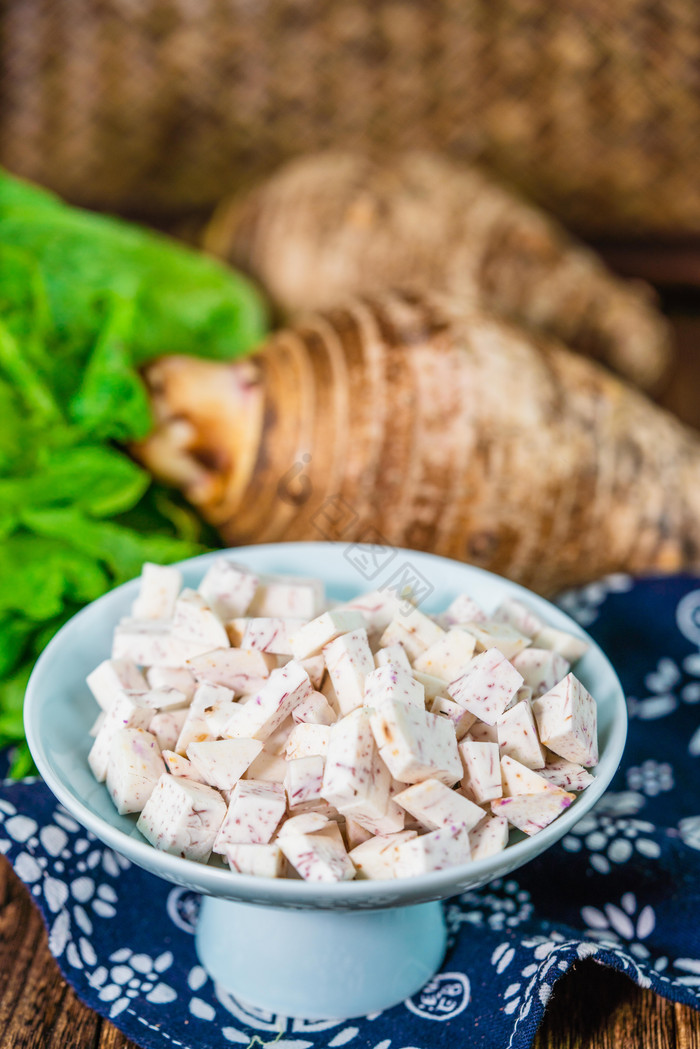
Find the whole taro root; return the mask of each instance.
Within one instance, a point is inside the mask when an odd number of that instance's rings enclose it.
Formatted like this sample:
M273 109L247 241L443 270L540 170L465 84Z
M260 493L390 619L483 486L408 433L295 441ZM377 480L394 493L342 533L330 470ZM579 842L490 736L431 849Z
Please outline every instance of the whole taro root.
M593 253L574 241L556 222L477 171L432 154L406 153L384 166L355 154L325 153L294 160L250 193L221 203L205 234L204 247L254 276L286 315L332 306L352 294L372 294L385 287L412 287L447 292L463 307L472 304L536 331L552 334L572 348L600 360L641 387L652 390L663 376L670 359L669 327L654 307L649 288L615 278Z
M225 364L180 357L163 358L145 371L157 420L155 432L134 451L155 474L178 485L229 544L324 538L384 543L427 550L477 564L546 593L618 571L668 571L700 565L700 442L676 420L593 362L476 311L458 314L442 301L395 293L318 313L273 336L259 352L246 360Z

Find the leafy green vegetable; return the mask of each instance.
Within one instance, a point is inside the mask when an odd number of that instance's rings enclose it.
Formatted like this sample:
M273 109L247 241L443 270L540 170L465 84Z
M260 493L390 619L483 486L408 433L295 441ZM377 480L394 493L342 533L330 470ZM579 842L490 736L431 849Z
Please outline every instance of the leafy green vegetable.
M160 354L184 353L226 359L248 352L265 334L265 316L260 298L247 281L213 261L165 238L119 221L71 208L46 191L14 178L0 169L0 747L15 742L14 774L25 774L32 766L23 740L22 705L26 682L37 655L61 625L85 603L138 573L144 560L163 563L191 556L217 541L176 494L156 486L117 444L144 438L151 425L150 407L138 367Z
M110 315L87 364L81 385L69 403L69 412L72 419L97 438L140 439L148 434L151 424L151 412L143 384L134 370L130 354L130 340L133 334L134 301L116 298Z
M94 332L95 314L100 312L100 299L107 291L139 304L135 313L132 352L136 364L166 353L193 353L200 342L202 355L226 359L252 347L264 334L265 319L260 300L248 282L209 257L201 256L163 236L103 216L71 208L49 194L0 172L0 243L25 250L42 271L50 312L59 330L77 339L86 329Z

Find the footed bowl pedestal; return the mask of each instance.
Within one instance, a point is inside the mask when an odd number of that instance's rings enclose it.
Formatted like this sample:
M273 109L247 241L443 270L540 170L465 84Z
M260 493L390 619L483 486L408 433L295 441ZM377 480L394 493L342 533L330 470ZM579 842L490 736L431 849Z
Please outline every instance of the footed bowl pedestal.
M418 991L436 973L445 955L447 933L441 904L437 902L375 910L315 910L266 907L206 896L202 902L195 944L200 961L211 977L242 1002L278 1014L316 1019L347 1019L387 1009Z

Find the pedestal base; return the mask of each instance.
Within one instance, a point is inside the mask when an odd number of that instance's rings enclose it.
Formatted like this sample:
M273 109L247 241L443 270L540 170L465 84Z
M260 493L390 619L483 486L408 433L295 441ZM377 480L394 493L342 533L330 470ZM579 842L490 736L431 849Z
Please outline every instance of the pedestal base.
M439 968L445 953L447 934L441 905L437 902L382 910L351 911L279 909L203 897L195 944L200 961L211 977L240 1000L278 1014L316 1019L346 1019L389 1008L418 991Z

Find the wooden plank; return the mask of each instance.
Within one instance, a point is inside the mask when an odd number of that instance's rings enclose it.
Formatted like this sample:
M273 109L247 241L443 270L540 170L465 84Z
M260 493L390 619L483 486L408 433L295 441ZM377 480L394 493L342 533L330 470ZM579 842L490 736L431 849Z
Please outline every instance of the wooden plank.
M137 1049L134 1043L129 1040L111 1024L103 1020L101 1028L98 1049Z
M674 1005L650 991L643 990L623 975L589 960L575 965L556 985L533 1049L665 1049L673 1049L679 1044L677 1032L679 1028L692 1033L700 1031L700 1015L688 1007Z

